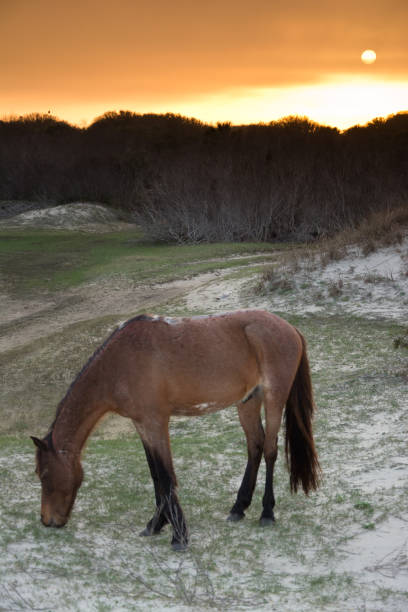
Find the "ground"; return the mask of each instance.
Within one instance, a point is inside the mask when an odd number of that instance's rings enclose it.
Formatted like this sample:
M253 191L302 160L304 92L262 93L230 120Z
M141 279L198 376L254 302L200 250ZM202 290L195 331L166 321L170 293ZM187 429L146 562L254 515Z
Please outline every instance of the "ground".
M0 363L2 385L0 440L0 610L142 610L241 609L265 610L405 612L408 608L408 459L406 449L408 426L408 352L405 339L408 307L407 240L366 255L353 246L341 258L323 264L309 258L294 266L287 263L286 254L293 247L248 245L244 246L207 245L176 247L146 245L129 225L101 230L88 220L92 233L74 230L26 224L21 228L17 219L2 228L1 264ZM259 527L264 468L260 472L257 490L245 520L238 524L225 522L245 467L245 444L234 407L202 418L173 420L171 427L172 448L180 487L179 494L191 532L191 547L182 556L171 552L169 530L151 540L137 536L153 510L153 491L141 444L126 419L109 418L94 432L83 459L86 476L68 526L61 530L48 530L39 523L40 486L34 473L33 448L28 435L45 435L58 401L77 372L97 345L124 319L146 310L176 316L210 313L248 307L273 310L297 326L307 338L317 406L315 436L324 478L317 493L291 495L281 448L276 475L276 522L272 530Z

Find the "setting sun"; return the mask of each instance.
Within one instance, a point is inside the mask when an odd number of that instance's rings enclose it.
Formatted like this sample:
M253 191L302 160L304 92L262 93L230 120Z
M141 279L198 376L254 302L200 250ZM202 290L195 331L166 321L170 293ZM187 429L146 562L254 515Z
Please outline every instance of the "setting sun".
M361 59L363 63L368 64L373 64L376 60L376 56L377 58L375 51L370 49L366 49L361 55Z

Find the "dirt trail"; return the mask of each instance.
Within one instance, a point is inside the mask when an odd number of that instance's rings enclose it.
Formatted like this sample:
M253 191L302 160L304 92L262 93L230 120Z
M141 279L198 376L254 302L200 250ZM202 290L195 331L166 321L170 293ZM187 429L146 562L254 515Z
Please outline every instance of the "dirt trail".
M141 310L150 311L163 306L171 300L186 298L190 293L221 279L225 275L231 273L231 269L215 271L199 275L192 278L151 285L140 285L114 279L89 283L80 287L41 298L17 300L4 293L0 293L1 310L0 315L0 353L21 346L34 340L62 330L71 324L111 315L116 315L128 318Z

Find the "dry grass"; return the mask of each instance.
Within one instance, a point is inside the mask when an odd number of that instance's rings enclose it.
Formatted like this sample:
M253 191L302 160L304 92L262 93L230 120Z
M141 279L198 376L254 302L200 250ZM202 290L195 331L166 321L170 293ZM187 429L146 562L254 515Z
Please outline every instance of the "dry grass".
M343 283L342 279L338 279L340 280L334 281L329 284L328 293L330 297L339 297L343 292Z
M267 293L271 291L287 292L293 290L295 285L293 279L289 277L289 272L284 268L277 269L274 265L263 274L261 282L257 285L256 290L257 294ZM292 273L295 271L291 269L290 272Z
M310 247L314 252L319 254L321 263L323 267L329 263L344 258L348 248L354 246L359 247L365 256L379 249L401 243L408 232L408 207L404 206L396 209L374 213L367 219L355 228L346 230L339 233L333 237L319 241Z
M356 245L362 248L363 254L366 255L381 248L401 243L408 230L408 206L402 206L392 210L387 210L374 213L363 222L353 229L340 232L335 238L331 239L332 245L337 245L344 248L351 245Z
M357 227L342 231L331 237L321 239L290 251L282 255L280 273L275 268L266 270L256 290L257 294L269 289L275 290L289 275L298 271L301 267L305 270L314 270L325 267L334 261L338 261L346 257L349 248L354 247L359 248L364 256L374 252L382 248L400 244L408 233L408 207L404 206L391 210L374 213ZM405 272L408 276L408 261Z

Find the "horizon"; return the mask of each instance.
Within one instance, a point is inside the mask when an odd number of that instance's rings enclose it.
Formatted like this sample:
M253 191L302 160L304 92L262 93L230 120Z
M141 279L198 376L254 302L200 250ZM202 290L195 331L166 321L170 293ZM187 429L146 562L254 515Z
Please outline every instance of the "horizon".
M304 120L324 128L336 129L340 132L344 132L350 129L357 127L364 128L376 121L386 121L397 115L401 115L408 114L408 110L402 109L394 113L382 116L376 116L369 119L363 123L357 123L341 128L337 126L322 122L317 121L305 115L288 114L268 121L263 121L243 123L235 123L231 121L206 121L199 118L172 111L156 112L137 112L130 109L121 108L119 109L109 109L94 117L88 123L71 121L63 117L47 112L32 111L22 115L15 114L6 116L0 116L0 121L7 122L16 122L26 119L48 118L56 122L60 122L65 123L76 129L88 129L90 126L106 117L110 114L115 114L119 116L122 113L132 115L136 117L157 116L163 117L168 116L180 117L189 121L196 121L204 126L215 127L219 125L228 124L232 127L267 126L275 123L279 123L290 119L297 120Z

